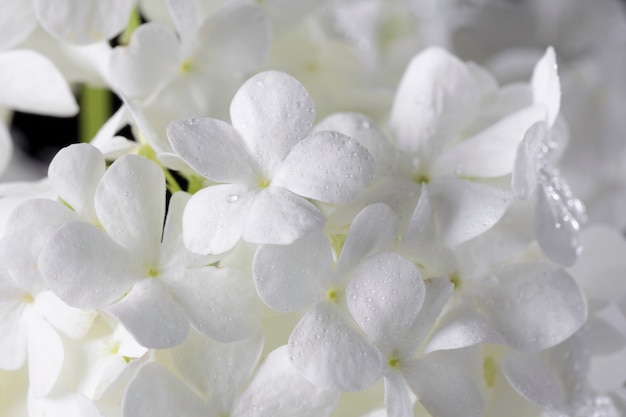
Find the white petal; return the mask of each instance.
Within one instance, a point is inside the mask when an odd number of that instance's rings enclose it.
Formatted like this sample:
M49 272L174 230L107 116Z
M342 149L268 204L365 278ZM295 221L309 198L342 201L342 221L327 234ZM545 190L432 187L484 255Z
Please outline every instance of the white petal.
M74 144L60 150L53 159L48 169L48 177L61 198L85 219L93 222L97 221L94 205L94 197L96 188L106 169L106 165L104 157L98 149L89 144Z
M202 416L215 417L214 413L187 387L178 379L158 363L147 363L130 382L124 396L122 404L122 417L148 416L155 417L169 417L173 416L188 417Z
M430 199L427 187L422 187L421 193L419 199L411 217L408 225L402 236L401 245L411 252L415 252L420 246L427 245L433 245L437 243L436 225L433 211L430 203Z
M243 238L246 242L265 244L289 244L306 235L322 228L324 223L324 219L318 209L312 203L284 188L271 186L256 195L249 214L248 222L243 234Z
M236 342L225 344L217 342L192 332L186 342L170 351L173 364L180 373L183 379L208 401L220 415L231 414L232 405L240 395L257 364L263 348L263 336L259 335Z
M289 417L297 415L299 417L315 417L329 416L339 401L339 393L335 391L325 390L314 385L303 377L290 363L287 346L281 346L270 353L255 375L250 384L237 402L231 415L240 416L247 415L253 409L255 417Z
M270 26L265 12L257 6L239 4L224 7L206 19L198 31L197 38L201 46L197 56L208 68L218 67L218 71L236 76L240 76L259 69L269 53L271 44L270 39Z
M111 39L123 30L129 19L131 11L135 4L135 0L114 0L103 3L96 0L83 0L79 1L67 0L34 0L37 17L44 28L61 41L83 45Z
M121 129L132 121L131 117L126 105L122 105L107 121L98 131L94 137L89 143L101 151L107 159L116 159L126 154L131 153L134 149L138 149L140 145L136 142L121 136L116 136L116 132L120 131Z
M165 25L151 22L142 25L134 31L129 46L118 46L112 52L109 65L110 77L113 84L129 97L144 97L156 92L176 73L181 59L179 41L173 31Z
M446 361L444 357L434 354L411 361L404 372L407 383L430 414L439 417L456 417L460 416L475 417L483 416L484 408L482 397L479 391L470 378L454 366Z
M284 159L294 146L298 142L305 136L311 128L315 115L314 102L302 84L294 78L284 73L273 71L268 71L256 75L244 83L237 92L231 103L230 112L233 125L242 135L252 153L268 173L272 172L277 164Z
M246 145L239 132L227 123L214 119L190 119L186 121L174 121L168 125L167 134L169 140L176 153L195 170L203 176L217 182L235 183L239 182L252 184L260 175L256 164L250 155Z
M49 323L35 313L29 315L27 327L27 336L30 389L33 395L39 398L47 395L55 384L62 367L64 359L64 350L61 340L59 336Z
M85 335L90 328L98 313L90 310L83 310L70 307L49 291L46 291L37 295L34 306L41 315L44 318L57 329L70 338L77 339Z
M110 235L134 254L147 268L154 267L158 261L158 250L161 239L165 209L165 179L161 168L154 163L145 158L134 155L125 155L113 163L102 177L95 194L95 206L98 217L102 225Z
M560 416L564 417L568 415L565 394L562 383L547 365L541 359L538 354L524 354L518 353L508 356L502 360L502 371L509 383L525 398L552 416Z
M86 223L74 222L66 225L51 237L40 257L40 268L42 275L52 290L61 300L74 307L87 309L103 307L117 300L128 291L137 277L146 276L147 272L137 265L129 252L96 227Z
M325 131L312 134L295 145L283 162L279 164L274 179L274 183L283 186L297 194L318 200L338 204L347 204L363 193L374 177L375 169L374 160L367 150L356 141L336 132Z
M13 144L11 136L4 122L0 121L0 177L6 169L11 159L13 150Z
M549 131L547 125L542 122L537 122L531 126L525 134L523 139L518 146L514 166L512 173L512 187L517 196L525 200L529 199L534 191L539 181L539 170L545 166L547 153L541 148L547 148Z
M414 417L413 406L410 399L407 385L402 375L396 372L388 372L384 379L385 389L385 405L387 413L386 417Z
M546 264L522 264L501 269L497 274L501 277L498 284L481 291L482 307L484 313L506 340L507 345L519 350L535 351L554 346L568 338L583 325L587 317L587 303L575 282L564 270L554 269Z
M580 242L580 226L578 220L570 212L566 201L563 201L563 196L551 184L541 185L537 191L537 199L535 209L535 233L538 244L545 255L550 259L564 266L572 266L582 251L582 246Z
M183 310L172 299L157 279L147 278L134 285L130 293L121 300L107 307L105 311L115 317L142 346L153 349L165 349L178 345L187 337L189 330L189 320Z
M378 203L367 206L356 216L351 225L343 247L339 255L336 269L339 276L345 275L360 262L369 256L379 252L392 249L396 241L397 233L397 219L393 211L387 205Z
M2 4L2 14L0 14L0 32L2 35L0 38L0 50L9 49L18 45L28 37L37 26L37 22L34 11L33 4L31 1L16 0L4 0Z
M382 359L379 352L370 342L347 323L337 308L322 302L303 317L291 334L288 342L290 359L294 367L317 386L333 390L348 391L360 391L370 386L380 378L382 371Z
M447 277L435 277L424 280L425 293L423 296L423 303L418 315L404 339L403 343L396 346L398 352L401 357L409 357L414 354L417 349L431 330L436 321L439 317L448 300L453 292L454 286Z
M193 252L201 254L213 254L227 252L238 242L246 225L250 210L254 201L246 186L225 184L207 187L194 194L187 204L183 216L183 234L185 246Z
M560 109L561 93L559 77L557 71L556 55L553 47L548 47L544 55L534 68L531 82L533 93L533 99L536 104L542 104L547 109L547 117L546 121L550 127L554 124Z
M446 150L436 161L432 171L438 175L453 175L465 177L492 178L504 176L512 172L518 145L523 138L525 133L532 124L543 119L546 110L539 106L532 106L519 111L504 118L475 135Z
M0 106L26 112L37 113L56 116L72 116L78 112L78 107L71 91L66 81L56 67L44 56L36 52L28 50L13 50L0 53L0 89L2 93L0 97Z
M492 344L505 344L505 339L488 321L473 308L466 306L462 306L446 312L437 323L434 331L423 350L424 354L440 350L456 349L483 343Z
M389 122L402 149L413 154L422 149L427 153L437 152L445 143L439 143L460 130L473 115L473 108L478 105L479 91L475 81L464 63L441 48L429 48L414 57L408 66L398 87L391 112Z
M5 370L17 370L23 365L26 357L27 348L26 341L27 337L26 330L27 328L25 320L22 319L23 315L23 308L19 308L19 302L3 300L0 303L0 332L3 336L0 339L0 369ZM4 286L1 288L5 297L7 294Z
M378 347L385 352L389 351L402 342L407 331L413 323L422 307L425 291L424 284L419 272L413 263L393 252L384 252L379 254L372 255L360 264L346 290L346 297L350 311L357 322Z
M512 193L504 188L486 183L456 179L452 177L432 180L428 185L430 200L439 224L442 242L450 246L454 246L477 236L492 227L504 214L512 199Z
M333 269L333 256L330 243L320 230L304 237L289 245L266 245L259 248L255 255L253 265L254 281L258 294L265 303L276 311L285 312L295 311L306 307L320 300L320 296L327 291L334 276Z
M237 270L228 268L217 269L207 267L189 269L181 280L173 281L163 277L172 296L179 306L184 309L192 325L199 331L217 341L224 342L230 342L240 340L249 336L258 331L260 327L258 316L259 312L255 308L256 298L248 277Z
M181 38L182 43L188 43L194 39L201 24L205 17L200 2L183 0L163 0L167 3L167 7L169 14L167 17L172 19L175 26L176 31ZM153 0L151 3L155 3Z

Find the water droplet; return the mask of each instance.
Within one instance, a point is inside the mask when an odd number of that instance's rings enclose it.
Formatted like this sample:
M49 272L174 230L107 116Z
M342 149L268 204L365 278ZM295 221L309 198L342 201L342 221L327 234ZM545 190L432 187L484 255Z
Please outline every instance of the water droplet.
M239 196L232 194L227 196L227 202L230 203L234 203L239 200Z

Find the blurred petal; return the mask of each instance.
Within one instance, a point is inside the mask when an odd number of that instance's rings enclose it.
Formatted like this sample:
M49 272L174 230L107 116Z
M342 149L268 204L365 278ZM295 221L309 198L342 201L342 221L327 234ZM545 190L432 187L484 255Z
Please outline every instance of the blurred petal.
M26 39L33 31L37 26L37 20L35 16L34 9L32 1L14 0L3 0L2 5L2 12L0 15L0 32L3 36L0 36L0 50L9 49L16 46Z
M76 102L67 82L55 66L44 56L34 51L28 50L13 50L0 53L0 89L2 93L0 97L0 106L20 111L56 116L74 116L78 111L78 107Z
M385 388L385 405L387 413L387 417L414 417L413 407L406 382L400 373L394 372L388 372L385 376L384 382Z
M83 45L111 39L124 29L130 17L131 11L135 4L136 0L113 0L103 3L97 0L83 0L79 1L67 0L34 0L37 17L44 28L61 41Z
M11 136L7 127L1 120L0 123L0 176L5 171L11 159L13 150L13 144Z
M32 311L28 318L27 329L28 361L29 373L30 389L33 395L38 398L46 396L55 384L62 367L64 358L64 350L60 337L50 324L38 315Z
M535 66L531 80L534 104L542 104L547 109L547 117L546 121L549 127L553 126L558 115L560 107L561 97L561 93L559 77L557 71L556 55L553 47L548 47L545 54Z
M169 417L173 416L188 417L204 416L209 417L216 417L215 413L178 379L158 363L148 363L140 369L136 376L129 382L122 404L122 417L148 416L155 417Z
M545 166L549 143L549 131L547 125L542 122L535 122L524 135L524 139L519 143L512 173L512 187L517 196L525 200L529 199L532 195L539 181L539 171Z
M130 97L145 97L158 91L176 72L181 61L179 40L174 32L165 25L150 22L139 26L133 33L131 40L127 46L118 46L112 51L109 70L112 83L124 93Z
M325 131L313 134L297 143L282 163L279 164L274 180L275 185L281 185L299 195L318 200L338 204L347 204L363 193L374 177L375 167L374 160L367 150L356 141L336 132Z

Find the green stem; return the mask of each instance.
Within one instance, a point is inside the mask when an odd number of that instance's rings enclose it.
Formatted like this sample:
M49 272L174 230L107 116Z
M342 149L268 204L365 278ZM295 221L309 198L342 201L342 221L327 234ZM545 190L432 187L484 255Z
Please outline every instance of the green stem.
M123 33L119 37L117 42L121 45L127 45L130 43L131 37L133 33L142 23L140 15L137 8L135 7L132 12L130 16L129 21Z
M79 129L80 140L84 142L90 141L111 115L112 100L110 90L86 85L82 88L80 100Z

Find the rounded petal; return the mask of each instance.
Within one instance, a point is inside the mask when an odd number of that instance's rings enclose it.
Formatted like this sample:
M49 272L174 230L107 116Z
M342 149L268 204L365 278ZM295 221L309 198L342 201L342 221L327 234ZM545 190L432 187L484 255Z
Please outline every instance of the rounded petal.
M339 256L336 269L339 276L343 276L349 273L351 269L355 267L368 256L373 255L379 252L392 249L397 239L397 219L393 211L386 204L378 203L365 207L354 219L351 225L345 242Z
M284 188L271 186L256 195L250 211L248 221L242 237L246 242L265 244L289 244L302 237L322 228L324 224L324 220L320 212L312 203Z
M273 172L275 166L286 157L291 150L310 130L315 117L314 102L302 84L294 78L284 73L275 71L268 71L256 75L245 82L236 93L231 103L230 112L233 125L242 135L252 153L263 168L266 174Z
M122 299L106 308L105 311L115 317L134 338L142 346L152 349L166 349L177 345L184 341L189 332L189 320L186 314L172 299L157 279L147 278L134 285L131 291Z
M287 346L281 346L269 354L242 395L235 405L232 415L244 415L250 410L255 410L254 417L290 417L296 415L300 417L314 417L329 416L339 401L339 393L317 387L302 376L290 363Z
M16 370L22 367L26 358L27 348L26 342L27 338L26 323L23 319L23 310L19 305L19 301L12 301L2 300L0 303L0 332L3 336L0 340L0 369L5 370ZM3 295L7 295L5 286L2 286Z
M158 261L159 246L161 241L165 211L165 199L166 195L165 178L161 168L148 159L134 155L125 155L111 165L102 178L96 191L94 203L99 220L108 233L112 237L138 257L138 261L144 263L147 268L154 267Z
M74 339L78 339L85 335L90 328L98 313L92 310L83 310L70 307L48 290L37 295L34 306L41 316L66 336Z
M146 416L159 417L169 417L173 416L188 417L200 416L215 417L214 413L184 384L158 363L152 362L142 367L137 374L130 382L126 390L122 404L122 417Z
M438 143L448 139L451 133L460 130L473 115L473 108L478 105L479 89L466 65L457 58L441 48L432 47L423 51L412 59L404 73L397 90L390 116L390 125L401 148L413 154L421 149L427 153L437 152L445 143Z
M130 43L126 46L119 46L114 49L111 54L109 70L112 83L124 93L130 97L144 97L156 92L175 74L180 64L180 46L176 34L167 26L152 22L142 25L134 31Z
M264 302L274 310L282 312L289 312L301 309L321 300L320 298L329 288L334 276L333 269L333 256L330 243L323 233L320 231L309 234L290 245L264 245L259 248L254 257L253 266L254 282L259 295Z
M291 334L288 341L290 359L294 367L311 382L320 387L333 390L348 391L359 391L368 387L378 380L382 374L382 359L378 350L363 336L347 323L336 308L325 303L321 303L303 317Z
M403 372L408 385L431 415L439 417L456 417L460 416L475 417L483 416L484 406L481 394L470 378L442 357L433 354L423 358L412 360L406 367Z
M84 309L101 308L117 300L129 290L136 279L147 274L128 251L95 226L85 223L73 222L64 226L51 237L41 254L39 264L42 275L53 292L62 300L71 306Z
M493 226L504 214L512 199L512 194L508 189L495 185L450 177L432 181L428 186L430 200L439 224L442 242L449 246L455 246L479 235Z
M237 183L243 183L252 184L260 175L256 164L250 155L246 145L239 132L227 123L214 119L190 119L186 121L175 121L169 124L167 130L167 135L172 147L179 156L201 175L216 182Z
M185 245L190 251L201 254L215 254L225 252L233 248L242 236L254 200L246 186L225 184L221 185L211 186L201 190L192 196L185 209L183 216L183 237Z
M360 326L379 348L386 352L403 342L404 337L416 318L424 302L425 288L419 272L414 264L408 260L393 252L384 252L379 254L372 255L360 264L348 286L346 292L348 307L354 318Z
M112 38L123 30L129 20L132 9L135 5L136 0L114 0L103 2L96 0L83 0L79 1L67 0L34 0L36 13L39 21L45 29L61 41L83 45L108 40Z
M57 116L72 116L78 112L78 107L76 102L67 82L49 59L38 53L30 50L12 50L0 53L0 89L2 93L0 97L0 106L26 112Z
M556 269L546 264L527 264L523 263L504 268L496 274L502 277L497 284L483 290L480 295L484 313L503 337L508 345L519 350L536 351L557 345L575 333L585 323L587 316L587 305L586 300L573 279L563 269Z
M341 204L347 204L363 193L374 177L375 165L373 158L365 148L356 141L336 132L326 131L312 134L295 145L282 163L278 167L273 180L275 184L281 185L299 195L330 203Z
M409 396L408 388L402 375L396 372L388 372L385 376L384 382L385 388L385 405L387 413L386 417L410 417L414 416L413 409L413 405Z
M206 267L188 269L181 281L170 281L164 278L170 293L175 301L186 313L191 323L198 331L219 342L230 342L245 339L260 329L259 314L256 308L257 301L248 277L236 270L228 268L220 269Z
M96 189L106 169L106 165L104 157L98 149L88 144L74 144L60 150L51 162L48 169L48 177L61 198L75 211L86 220L96 222L97 218L94 206L94 198Z

